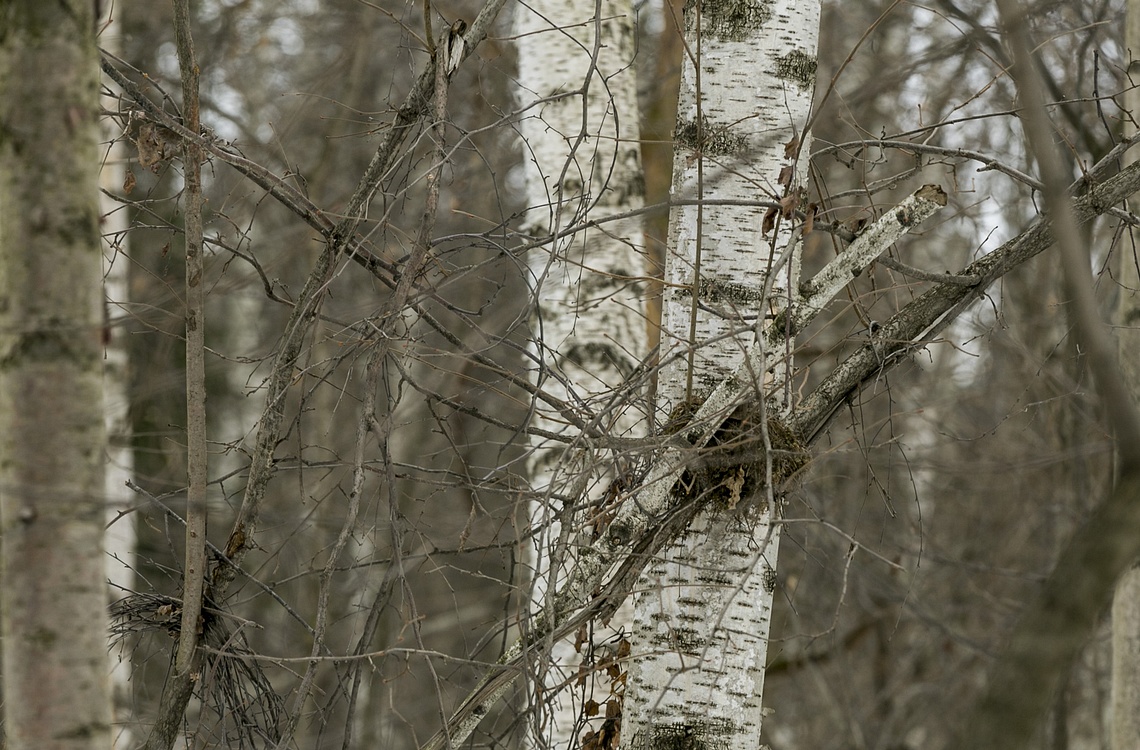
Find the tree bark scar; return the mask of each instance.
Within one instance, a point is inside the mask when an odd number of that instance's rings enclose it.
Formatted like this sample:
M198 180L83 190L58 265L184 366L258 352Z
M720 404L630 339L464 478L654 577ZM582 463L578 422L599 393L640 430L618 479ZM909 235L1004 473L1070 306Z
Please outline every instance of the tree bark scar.
M246 539L244 525L239 525L231 534L225 550L225 556L231 560L244 546Z

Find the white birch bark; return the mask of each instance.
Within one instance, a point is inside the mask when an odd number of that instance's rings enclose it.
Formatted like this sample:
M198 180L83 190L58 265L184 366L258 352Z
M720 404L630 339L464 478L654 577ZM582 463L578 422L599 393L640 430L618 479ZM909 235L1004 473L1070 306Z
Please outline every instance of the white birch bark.
M105 488L107 525L104 540L107 578L112 599L123 597L134 591L137 541L136 514L130 511L135 501L127 486L134 473L129 410L129 358L124 329L117 324L129 295L128 212L126 207L110 196L121 194L126 180L128 159L121 130L111 118L104 118L103 126L105 149L100 174L100 220L103 239L103 274L105 321L104 344L104 418L107 437ZM109 651L113 718L113 748L132 748L135 743L130 721L133 704L131 697L131 654L125 639L113 644ZM100 46L112 54L118 54L121 46L119 8L118 4L108 4L98 25ZM114 96L104 95L102 105L106 111L118 111L119 105ZM113 83L105 82L112 92L117 90Z
M1121 576L1114 594L1111 616L1112 627L1111 732L1112 747L1116 750L1140 747L1140 568L1134 566ZM1132 246L1125 242L1119 274L1120 291L1116 316L1119 360L1124 378L1135 396L1140 393L1140 267L1134 254L1127 249ZM1140 70L1140 1L1128 0L1126 12L1125 42L1131 61L1127 72L1134 77ZM1140 117L1140 92L1131 88L1123 93L1125 107L1133 118ZM1124 117L1124 136L1135 136L1137 128L1133 122ZM1136 150L1126 152L1127 164L1137 160Z
M538 0L518 7L515 19L519 58L519 100L525 109L519 128L523 139L528 211L523 228L536 238L559 237L533 251L530 262L536 303L534 330L540 367L536 379L543 389L573 406L577 414L606 432L627 437L641 432L645 414L633 403L615 401L614 394L646 354L640 224L636 219L560 235L590 218L641 207L643 194L634 70L635 18L629 0ZM600 498L624 458L576 439L565 418L538 402L532 425L569 437L571 443L535 440L529 468L538 502L531 504L534 558L530 561L535 612L552 605L544 593L555 590L573 562L575 546L590 543L589 521L576 509L566 510L557 496ZM605 720L605 705L621 687L595 671L580 686L574 679L581 665L597 664L604 642L616 643L621 614L606 629L599 625L585 644L555 643L549 671L540 679L534 742L567 748L591 729L582 705L592 700L604 707L593 731ZM587 487L586 493L566 488Z
M621 730L625 747L648 748L683 738L722 748L757 748L760 738L763 678L779 537L772 504L762 497L748 510L711 505L641 578L635 614L634 653ZM688 54L682 75L674 168L674 194L680 198L777 200L797 193L804 180L808 147L804 133L813 94L819 19L818 0L780 0L742 3L708 0L687 5L685 23ZM765 320L772 318L795 287L798 263L792 220L782 218L767 236L762 231L764 208L706 205L677 207L672 215L667 263L663 355L659 412L670 413L686 400L693 410L744 360ZM751 373L757 388L764 389L773 417L789 407L785 386L787 349L768 350L760 372ZM755 455L760 459L769 436L757 429Z

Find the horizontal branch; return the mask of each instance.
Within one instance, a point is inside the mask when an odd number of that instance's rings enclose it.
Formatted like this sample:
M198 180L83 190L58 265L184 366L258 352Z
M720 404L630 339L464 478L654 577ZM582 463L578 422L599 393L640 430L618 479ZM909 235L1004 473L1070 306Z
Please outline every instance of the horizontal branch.
M891 148L910 153L931 155L943 157L971 160L982 164L978 171L995 170L1035 189L1041 189L1041 182L1035 178L984 153L967 149L941 146L903 140L861 140L829 145L813 153L813 158L826 154L874 148L885 149Z

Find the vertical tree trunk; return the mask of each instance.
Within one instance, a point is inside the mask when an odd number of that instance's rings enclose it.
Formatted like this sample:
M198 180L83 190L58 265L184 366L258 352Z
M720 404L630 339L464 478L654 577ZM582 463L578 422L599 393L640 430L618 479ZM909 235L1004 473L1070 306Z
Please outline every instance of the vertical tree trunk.
M1111 617L1112 626L1111 735L1113 749L1118 750L1140 747L1140 568L1133 566L1121 577L1114 594ZM1120 291L1116 316L1119 358L1123 376L1135 397L1140 391L1140 264L1134 249L1137 236L1133 231L1131 241L1121 244L1122 257L1119 274ZM1125 44L1132 60L1127 73L1134 76L1140 69L1140 1L1129 0L1126 11ZM1130 87L1124 93L1125 108L1134 118L1140 115L1140 92ZM1136 132L1135 124L1128 118L1124 118L1124 137L1133 136ZM1137 158L1135 150L1130 150L1125 157L1130 164Z
M113 197L122 193L126 179L128 157L118 124L106 117L102 130L104 141L109 144L100 167L100 228L103 238L103 270L105 330L104 362L105 422L107 434L107 453L105 487L107 525L104 537L106 572L112 600L125 596L135 589L135 562L137 538L136 514L130 511L136 500L126 484L135 475L129 407L129 362L125 328L116 322L123 316L129 293L128 209ZM114 729L113 749L124 750L135 746L131 719L131 652L125 640L121 640L109 650ZM121 8L108 2L98 23L100 46L112 54L120 54ZM112 94L102 97L102 106L109 111L116 111L119 103ZM112 91L118 91L113 83L108 83Z
M102 545L104 521L104 459L101 262L98 216L98 68L92 3L87 0L52 2L21 0L0 7L0 489L0 530L3 540L0 580L5 730L8 750L110 747L111 740L107 662L106 591Z
M541 0L519 7L515 21L519 50L519 100L527 107L519 126L526 147L527 231L538 238L554 235L590 218L641 207L643 198L634 60L636 26L630 0ZM608 433L626 437L641 432L646 414L621 399L619 388L646 354L642 244L639 218L607 224L604 229L584 229L532 252L531 267L536 299L535 338L540 344L538 382L544 389L578 408L582 418ZM536 610L545 605L543 592L553 589L572 563L574 546L589 543L589 523L565 513L556 498L587 475L592 499L601 497L624 458L603 449L539 440L532 447L531 482L541 499L531 510L534 527L549 529L536 540L536 558L532 561ZM615 640L621 614L608 630L600 627L576 647L566 643L555 645L547 688L570 683L571 689L542 691L544 695L558 694L548 709L540 702L537 734L554 747L567 747L586 730L588 715L581 708L593 701L604 707L621 687L605 678L605 671L589 672L579 685L574 676L582 663L598 665L600 642ZM570 437L564 416L539 407L534 424Z
M649 567L638 588L634 650L622 732L627 748L671 746L684 738L709 747L756 748L760 738L763 678L779 536L772 499L762 495L766 415L759 415L747 432L749 443L735 446L733 451L760 465L690 472L693 501L709 503L686 534ZM819 17L817 0L782 0L770 3L737 3L708 0L686 5L686 49L675 137L674 198L754 201L798 199L806 166L806 127L813 93ZM757 316L766 324L795 286L798 257L792 219L770 214L765 228L765 208L705 205L677 207L672 215L667 262L662 361L667 363L659 387L659 412L683 419L738 365L756 338ZM784 350L767 352L766 372L754 374L755 386L764 391L773 417L789 406L785 385L790 342ZM759 497L741 497L751 488Z

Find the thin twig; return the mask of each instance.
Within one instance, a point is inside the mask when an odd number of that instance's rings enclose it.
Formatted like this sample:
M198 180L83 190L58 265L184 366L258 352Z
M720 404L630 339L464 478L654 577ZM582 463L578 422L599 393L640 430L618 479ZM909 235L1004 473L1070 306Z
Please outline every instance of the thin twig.
M202 609L207 568L206 543L206 521L207 453L205 411L205 395L202 215L203 198L201 178L202 150L194 140L183 140L182 145L184 181L185 305L188 488L181 621L173 671L163 689L158 715L145 743L146 750L169 750L172 746L188 701L197 681L201 655L198 649L199 636L203 633ZM199 72L194 50L190 22L189 0L174 0L174 25L182 88L184 126L192 133L199 133Z

